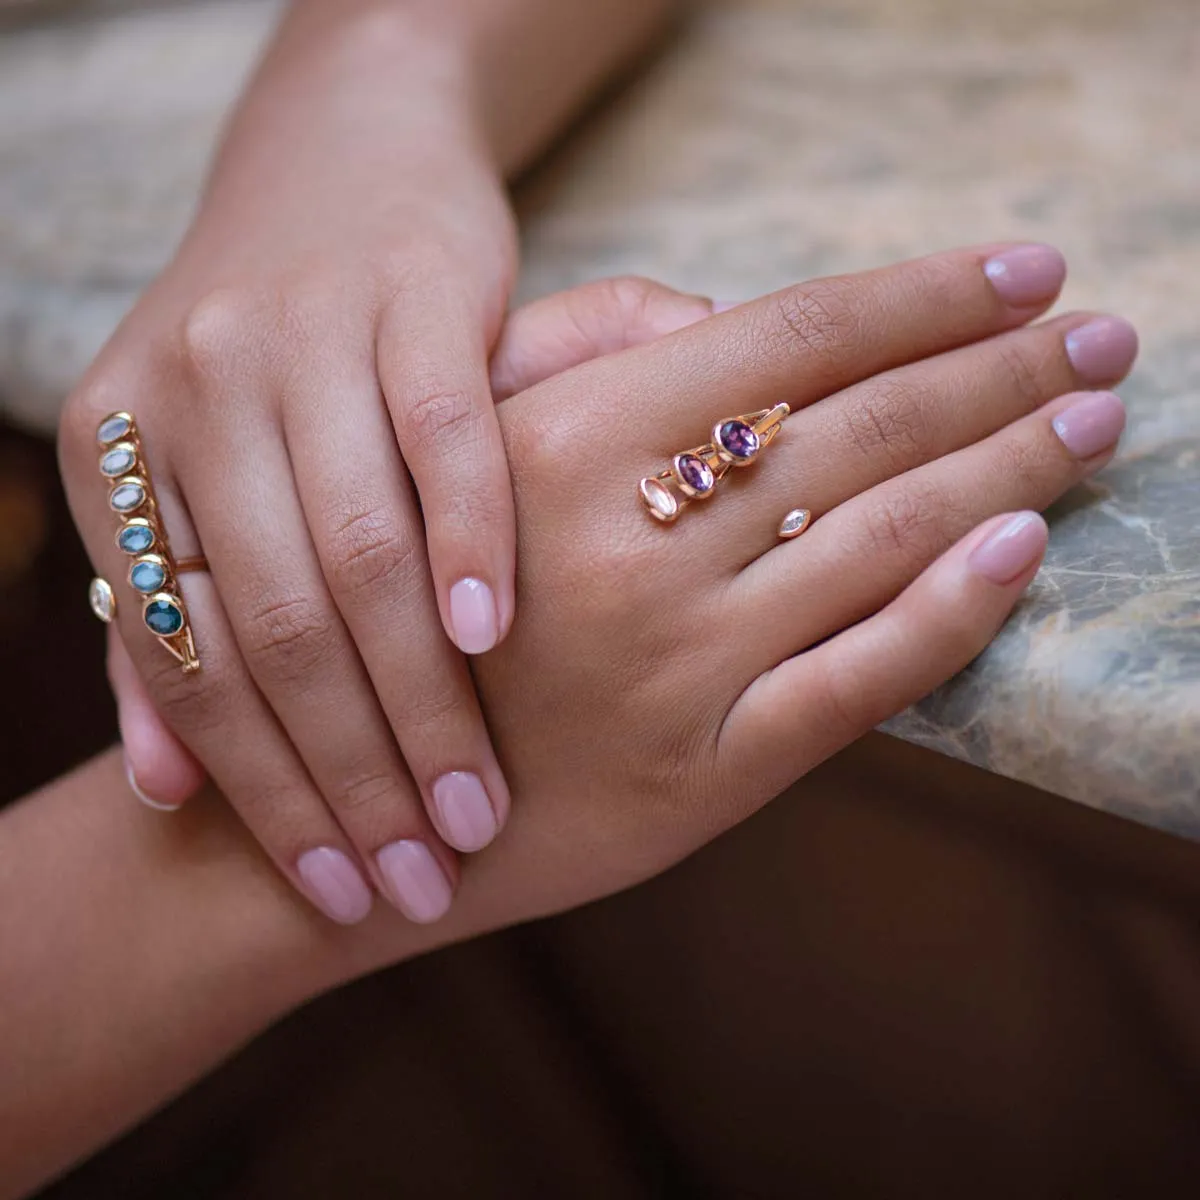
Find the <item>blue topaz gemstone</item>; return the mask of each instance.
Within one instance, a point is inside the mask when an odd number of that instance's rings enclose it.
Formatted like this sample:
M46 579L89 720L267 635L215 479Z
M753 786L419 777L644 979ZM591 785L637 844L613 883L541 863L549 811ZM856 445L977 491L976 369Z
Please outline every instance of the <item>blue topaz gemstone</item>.
M145 501L146 497L145 489L140 482L129 481L118 485L112 492L109 498L110 505L117 513L124 513L133 511L140 507Z
M118 547L127 554L136 555L145 553L154 545L155 537L153 530L148 526L131 523L121 528L117 536Z
M136 562L132 567L129 574L130 583L135 590L143 594L150 594L160 589L166 581L166 572L161 564L151 561Z
M151 632L161 637L170 637L180 632L183 626L183 614L177 603L164 597L150 601L146 604L143 615L144 621Z
M128 435L132 428L132 424L129 418L123 414L112 414L101 422L97 432L97 440L102 445L108 445Z
M128 445L118 445L109 450L100 458L100 472L107 477L114 478L128 473L135 465L136 457L133 447Z

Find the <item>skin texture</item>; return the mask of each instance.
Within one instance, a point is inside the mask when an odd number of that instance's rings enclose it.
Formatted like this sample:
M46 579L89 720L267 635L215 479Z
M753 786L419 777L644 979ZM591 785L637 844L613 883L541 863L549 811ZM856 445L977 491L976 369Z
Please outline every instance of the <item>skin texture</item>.
M506 821L510 791L490 745L463 651L480 652L505 635L514 617L515 528L509 474L489 386L487 363L505 315L516 262L515 231L503 180L535 154L605 79L658 29L671 6L659 0L300 0L293 4L230 124L195 221L173 261L103 351L68 406L79 411L131 409L143 431L174 555L206 555L212 570L193 601L209 659L237 660L242 682L221 721L197 719L196 704L159 685L159 649L146 641L131 603L121 621L133 664L149 688L150 705L122 695L132 787L160 807L180 804L219 759L225 792L289 878L319 904L308 867L336 860L360 898L330 915L351 920L371 902L363 879L396 900L385 879L389 847L423 848L429 869L455 879L458 851L478 850ZM112 533L93 513L81 513L81 528L97 565L106 559ZM231 729L253 730L254 754L240 759L226 749Z
M520 618L504 645L475 664L480 696L517 801L507 835L468 864L452 911L435 926L408 923L383 904L355 928L337 928L293 894L214 795L167 819L129 800L116 754L100 759L0 817L0 933L10 985L0 992L0 1156L8 1166L0 1193L19 1194L121 1130L284 1012L320 991L425 950L608 894L664 869L761 806L817 763L962 668L988 643L1037 568L1046 527L1035 513L1108 460L1121 428L1120 402L1076 388L1101 384L1068 358L1066 335L1090 322L1086 313L1026 327L1055 298L1061 268L1019 306L1005 301L984 270L1005 247L983 247L857 276L806 284L569 369L521 392L500 406L520 528ZM652 523L636 502L636 482L674 452L700 441L718 418L784 400L796 410L767 453L669 529ZM567 335L539 335L579 298L549 300L514 318L501 352L517 380L558 364L586 357ZM773 526L797 502L813 509L816 523L797 541L778 544ZM90 414L78 414L81 429L64 434L68 467L90 462ZM217 654L212 661L218 714L242 683ZM1087 455L1074 455L1059 431L1084 404ZM230 755L254 753L253 731L233 731ZM660 289L624 282L645 296L631 311L666 302ZM80 512L97 484L72 482L72 501ZM182 690L182 675L163 673L162 684Z

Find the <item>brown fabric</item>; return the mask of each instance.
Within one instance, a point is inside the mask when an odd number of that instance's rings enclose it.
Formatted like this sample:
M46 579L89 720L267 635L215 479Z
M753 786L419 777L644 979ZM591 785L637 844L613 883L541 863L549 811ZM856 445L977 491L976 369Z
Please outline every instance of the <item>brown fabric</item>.
M1129 1197L1192 1195L1200 1158L1196 1129L1200 1100L1200 849L875 736L835 760L760 816L665 877L619 898L404 966L310 1006L127 1140L48 1193L52 1197L624 1196Z

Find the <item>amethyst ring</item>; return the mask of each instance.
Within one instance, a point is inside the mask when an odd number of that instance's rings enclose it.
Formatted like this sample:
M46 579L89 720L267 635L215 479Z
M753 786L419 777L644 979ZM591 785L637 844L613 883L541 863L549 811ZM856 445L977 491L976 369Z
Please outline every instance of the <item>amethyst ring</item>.
M672 523L691 501L710 498L719 482L729 470L750 465L776 436L790 412L789 406L784 402L772 408L719 421L713 428L711 442L675 455L668 469L655 476L641 479L638 490L642 504L651 517L663 523Z

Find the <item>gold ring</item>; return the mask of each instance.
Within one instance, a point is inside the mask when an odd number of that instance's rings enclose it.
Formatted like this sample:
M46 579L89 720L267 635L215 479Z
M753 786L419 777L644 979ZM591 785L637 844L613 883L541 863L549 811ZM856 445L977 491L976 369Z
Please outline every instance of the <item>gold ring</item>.
M711 442L675 455L669 468L656 476L644 478L639 483L639 495L644 507L653 518L664 523L672 523L691 501L709 498L729 469L749 466L776 436L790 412L789 405L782 403L772 408L719 421L713 428Z
M129 412L116 412L106 417L97 428L97 440L102 449L99 464L100 474L110 483L108 505L121 521L115 537L118 548L131 558L128 574L129 585L142 600L143 623L181 664L185 673L192 673L200 667L184 602L175 579L182 570L207 569L202 556L175 561L161 523L154 491L134 417ZM89 594L94 612L103 619L106 611L110 621L115 611L115 601L105 580L96 579Z

